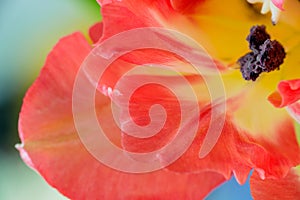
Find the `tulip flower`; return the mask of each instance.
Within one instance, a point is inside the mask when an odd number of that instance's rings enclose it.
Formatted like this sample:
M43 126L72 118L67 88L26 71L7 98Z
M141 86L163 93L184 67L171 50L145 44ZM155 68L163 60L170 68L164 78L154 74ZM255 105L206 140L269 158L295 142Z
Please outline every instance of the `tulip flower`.
M250 180L251 192L254 199L296 199L300 197L300 146L297 140L295 124L300 122L300 88L299 51L300 3L295 0L284 1L252 1L232 0L226 3L215 0L205 1L159 0L126 0L122 1L98 0L104 20L90 28L91 46L81 33L74 33L61 39L50 53L40 74L26 94L20 115L19 130L22 144L17 146L24 161L43 176L47 182L71 199L202 199L217 186L234 176L241 185L245 182L251 170L253 170ZM214 66L218 73L197 75L186 62L188 58L203 64L206 72ZM151 159L157 162L157 168L141 173L133 173L139 166L134 163L146 163ZM173 35L152 33L148 27L175 31L187 37L181 38ZM136 43L144 45L156 40L161 49L134 49ZM202 46L210 56L194 57L198 53L188 38ZM102 137L95 135L97 129L91 123L93 115L99 123L106 137ZM175 144L174 152L167 153L159 151L177 139L177 135L181 141ZM222 87L217 96L212 96L211 86L222 81ZM154 130L163 118L164 126L151 136L152 132L142 131L138 127ZM136 87L134 93L127 95L127 92L143 81L147 83L142 87ZM105 142L108 138L119 151L113 151ZM118 52L127 48L133 50L118 57ZM272 17L260 14L269 10L268 5L272 13ZM90 97L89 88L91 84L95 88L94 93ZM162 84L167 82L175 91L171 91ZM127 72L142 65L141 69L132 73ZM148 160L143 160L142 156L152 153ZM194 91L194 96L187 96L190 88ZM176 69L180 74L172 74L169 69ZM103 70L100 80L96 75L99 70ZM142 30L143 34L138 35L125 33L141 33L134 30ZM183 147L184 151L178 157L174 157ZM162 106L164 111L158 108L151 107L158 104ZM175 51L187 56L184 60ZM92 115L88 114L90 107L94 108ZM118 80L123 80L127 84L118 84ZM194 129L196 135L188 137ZM116 38L112 46L107 44ZM99 148L98 155L92 154ZM106 61L115 57L113 62ZM118 38L122 34L127 37ZM104 70L106 64L111 65ZM249 4L263 2L263 4ZM143 65L153 66L148 68ZM79 80L81 73L83 78Z

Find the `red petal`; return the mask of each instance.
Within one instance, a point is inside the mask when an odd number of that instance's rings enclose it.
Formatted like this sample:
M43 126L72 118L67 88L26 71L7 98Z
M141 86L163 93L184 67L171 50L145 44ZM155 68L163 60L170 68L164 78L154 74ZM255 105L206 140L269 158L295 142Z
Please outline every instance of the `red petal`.
M276 107L280 107L278 108L284 107L288 105L292 104L300 99L300 79L296 79L294 80L282 81L278 84L277 89L278 91L275 92L271 94L268 98L268 100Z
M199 159L199 152L210 121L210 114L207 115L206 121L202 117L200 122L201 126L196 139L187 153L168 169L180 172L191 172L211 169L223 174L228 178L235 173L240 183L245 181L249 171L253 168L261 172L261 176L270 176L279 177L283 176L290 167L296 165L299 161L299 151L292 122L287 115L275 115L276 119L272 119L273 109L270 113L271 118L261 120L257 120L255 106L249 107L253 99L248 99L245 107L252 110L249 114L251 119L246 118L244 122L250 122L250 125L254 119L255 131L246 129L234 120L239 117L228 115L222 135L218 143L207 158ZM153 1L152 5L143 6L149 2L145 1L135 7L132 0L125 2L109 4L103 7L103 12L107 14L104 17L104 35L102 39L120 32L134 28L152 26L160 26L160 23L165 23L164 16L169 16L169 21L174 18L181 19L179 14L171 10L169 5L162 0L161 7L164 7L164 13L160 12L157 1ZM126 149L134 151L143 152L159 148L174 135L170 135L158 141L154 146L148 144L152 141L137 141L129 137L123 137L123 143ZM139 61L145 58L141 51L139 56L125 60L138 64L143 63ZM258 107L264 109L265 104L261 104L261 98L265 103L265 97L258 92L259 96L254 103L258 103ZM178 115L172 113L171 107L174 106L171 99L168 110L175 122ZM145 59L150 61L155 55L153 52L149 52ZM166 130L176 127L167 123ZM149 10L157 14L157 18L153 19L154 14L149 14ZM189 125L198 120L191 117ZM279 124L277 128L272 128L274 123ZM165 60L158 56L156 61ZM112 25L122 23L121 27ZM263 127L257 126L261 123L265 124ZM247 113L242 111L238 114L243 114ZM145 102L145 99L140 99L141 102ZM145 105L149 107L148 103L151 103L151 100ZM152 58L148 60L149 54ZM147 109L141 108L143 112ZM263 92L267 91L262 87ZM257 93L253 92L254 97ZM283 145L284 151L281 151ZM252 136L257 133L256 137ZM267 134L270 138L265 137ZM265 113L269 113L268 109ZM151 138L156 140L157 138Z
M152 0L144 1L128 0L130 1L113 1L107 4L102 7L103 25L103 33L99 43L104 41L114 35L134 29L148 27L165 27L180 26L179 30L184 30L181 25L186 24L190 26L194 26L186 16L174 11L169 1L150 1ZM143 64L147 62L152 63L164 63L168 61L178 60L178 57L183 55L172 55L172 53L152 49L136 50L127 55L122 57L122 59L128 62L136 64ZM179 46L187 52L195 50L188 47L190 46L183 41L188 39L186 38L177 38L179 37L168 38L164 35L158 35L154 32L151 36L150 32L148 35L144 36L146 40L148 37L153 38L153 36L161 40L163 39L166 44L171 45L175 47ZM216 63L220 68L224 68L220 63ZM140 42L140 46L142 46L143 42ZM157 42L162 42L158 40Z
M118 119L124 132L122 139L122 144L126 150L130 151L143 153L155 151L162 148L172 140L174 140L175 135L178 131L178 125L185 124L185 130L180 131L184 137L179 146L169 146L168 150L172 149L170 153L163 151L164 159L176 159L173 154L180 150L187 143L187 131L193 129L197 130L197 127L190 127L192 116L199 113L195 111L199 101L195 100L186 93L190 91L188 85L192 85L192 83L202 83L201 77L181 77L172 75L169 71L158 68L155 73L167 74L169 75L155 75L154 70L146 69L141 70L142 75L137 75L137 71L132 75L122 77L122 88L113 88L123 95L117 95L112 98L114 102L118 106L120 110ZM206 88L201 90L198 88L199 94L204 99L208 99L209 95ZM156 105L163 107L163 111L155 109L150 110L151 107ZM154 156L161 156L161 151ZM184 79L187 84L182 84ZM135 88L136 83L139 87ZM182 110L185 114L181 114ZM179 106L179 99L181 101ZM191 78L186 80L185 78Z
M99 22L95 24L91 27L90 27L89 31L89 35L93 42L94 43L98 42L98 41L102 35L103 31L103 23L101 22Z
M187 0L189 1L185 0L171 0L171 4L174 9L175 10L181 13L183 13L192 12L195 8L195 4L203 1L205 0Z
M42 146L26 148L37 169L46 180L50 184L56 188L65 195L72 199L150 199L202 199L214 188L225 180L221 175L211 172L207 172L192 174L182 174L170 172L164 170L138 175L119 172L103 165L92 157L79 142L74 141L73 144L71 143L60 145L54 145L50 147Z
M255 97L254 100L246 96L241 95L240 99L236 99L237 104L228 101L228 111L222 133L216 145L208 155L204 158L199 158L199 154L211 120L211 108L201 108L202 113L200 119L196 116L190 115L188 126L190 128L197 126L195 122L199 120L200 128L194 141L189 149L174 163L167 168L170 170L180 172L199 172L205 170L212 170L222 174L228 179L233 172L241 184L246 181L249 171L253 168L260 173L261 177L283 177L291 167L300 163L300 149L297 142L293 121L284 110L279 111L269 104L258 87L245 93ZM156 96L154 91L158 91L157 96L162 98L162 104L166 106L168 114L169 120L175 122L172 124L167 122L161 132L165 136L169 133L172 138L173 134L164 130L172 130L177 127L178 117L181 113L177 113L174 98L168 98L166 94L154 89L149 89L152 94L148 95L145 91L139 98L136 102L144 102L145 107L154 104ZM146 139L139 141L126 136L122 139L126 149L139 152L146 152L150 150L154 150L164 145L169 138L162 140L159 138L151 138L148 142ZM236 121L235 110L240 108L243 116L250 125L249 129ZM261 108L269 114L265 114L269 119L260 117L265 115L257 115L257 110L252 108ZM220 120L212 121L212 126L220 126ZM199 92L200 98L208 99L204 92ZM133 113L138 114L138 108L140 108L145 111L144 107L140 106L135 109ZM141 112L140 119L149 122L141 117L147 115ZM251 116L246 114L248 111ZM127 121L127 118L122 120ZM134 78L131 80L138 80Z
M24 99L24 101L20 115L19 124L19 128L20 136L23 142L49 138L53 138L64 135L68 138L68 127L65 125L72 121L72 117L68 114L72 113L72 106L71 102L72 90L75 78L78 68L91 49L82 34L78 33L75 33L71 35L60 40L60 41L53 49L47 58L46 63L37 79L28 91ZM51 133L51 130L55 130L59 128L62 131Z
M254 173L251 177L250 181L251 193L254 199L261 200L259 199L268 200L272 200L276 199L285 200L296 200L300 199L300 174L295 171L296 170L291 169L287 175L287 176L281 179L268 179L262 180L257 173Z
M122 4L120 3L115 3L113 4L109 4L102 7L103 27L103 34L101 40L103 40L123 31L129 30L135 28L144 27L146 26L144 22L134 13L132 12Z
M116 2L105 5L102 7L103 25L103 33L101 38L99 42L103 41L107 39L116 34L122 33L122 32L137 28L148 27L156 27L160 26L158 20L154 19L149 11L145 11L146 6L144 1L140 1L140 2L131 6L130 1L126 2ZM145 60L152 60L157 62L164 60L170 60L170 54L167 55L162 51L149 50L143 51L136 50L127 56L123 56L123 59L132 63L140 64ZM143 12L137 8L141 5ZM155 7L154 10L158 10ZM137 10L137 12L134 11Z
M223 131L220 138L216 145L206 158L200 159L199 156L200 148L202 143L209 124L210 116L203 115L201 119L201 126L198 133L196 138L186 153L174 163L169 166L168 169L176 171L185 172L192 172L205 170L209 169L221 173L228 179L231 177L232 169L234 169L234 166L239 167L240 170L246 167L243 163L241 163L242 160L239 152L241 149L235 147L240 144L241 144L241 140L238 134L234 134L234 130L231 125L227 122L225 123ZM241 179L241 183L247 179L247 173ZM251 144L248 144L248 149L251 148ZM251 169L248 166L247 171ZM240 146L243 147L243 145Z
M160 27L162 15L167 16L171 15L172 10L170 6L167 1L137 1L133 0L131 1L124 1L120 2L115 0L113 3L105 4L102 8L103 23L104 29L103 36L101 40L103 40L111 36L124 31L136 28L145 27ZM152 17L157 13L157 18Z
M178 128L180 120L180 115L177 114L180 113L179 103L175 96L168 89L161 85L151 84L147 84L137 89L131 97L129 104L129 110L131 115L132 121L138 125L143 126L147 125L151 123L161 122L163 118L163 113L156 113L151 120L148 113L151 107L156 104L163 106L166 113L167 118L164 124L164 126L160 131L160 132L153 136L148 138L140 138L140 139L124 134L124 138L123 143L127 149L127 150L135 152L150 152L161 148L168 143ZM128 127L128 133L132 134L132 133L136 132L132 127ZM124 118L120 121L128 122L128 118ZM144 133L138 133L139 135L146 134ZM130 144L135 144L134 146Z
M81 34L77 33L63 39L57 44L49 55L46 63L39 77L35 82L26 95L20 116L19 128L21 140L24 143L18 147L25 162L29 165L37 170L47 181L51 185L68 197L72 199L178 199L202 199L214 188L224 180L222 175L212 172L204 172L192 174L176 173L168 171L163 169L158 171L137 175L138 174L123 173L105 166L98 161L88 152L79 139L74 123L72 108L72 94L74 81L78 70L83 60L90 51L90 48L87 42ZM112 126L112 119L109 99L101 94L97 94L97 112L102 123L107 125L103 127L110 130L110 136L119 133L115 126Z
M271 140L267 140L263 138L253 138L245 131L243 131L239 128L231 121L231 117L227 116L222 133L217 143L212 150L206 157L196 159L194 158L199 157L199 152L210 121L210 114L202 116L200 123L201 126L196 138L191 146L185 154L173 164L168 167L168 169L181 172L191 172L200 171L208 169L221 173L228 179L230 178L232 172L234 173L239 183L244 183L246 181L248 174L252 168L260 172L261 177L283 177L291 167L297 165L300 161L300 150L295 136L295 132L292 120L288 119L280 124L272 125L277 127L277 132L272 134L276 139L276 144Z

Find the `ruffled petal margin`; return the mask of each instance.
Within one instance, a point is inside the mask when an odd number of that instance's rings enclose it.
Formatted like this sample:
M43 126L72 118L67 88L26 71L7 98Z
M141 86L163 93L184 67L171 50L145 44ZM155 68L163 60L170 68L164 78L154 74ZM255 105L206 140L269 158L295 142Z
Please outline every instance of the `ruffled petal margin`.
M226 119L222 133L217 143L210 153L204 158L199 158L199 151L205 135L206 134L210 116L202 116L199 131L193 143L186 153L174 163L168 167L169 170L182 172L197 171L201 171L207 169L213 170L224 175L228 180L233 172L238 182L241 184L245 183L251 169L253 169L258 172L261 178L272 177L280 178L285 176L290 167L296 166L300 160L300 152L295 133L293 122L292 120L287 118L285 121L276 126L277 128L277 132L273 133L276 138L276 142L262 138L252 138L247 132L242 130L236 125L232 121L229 116Z

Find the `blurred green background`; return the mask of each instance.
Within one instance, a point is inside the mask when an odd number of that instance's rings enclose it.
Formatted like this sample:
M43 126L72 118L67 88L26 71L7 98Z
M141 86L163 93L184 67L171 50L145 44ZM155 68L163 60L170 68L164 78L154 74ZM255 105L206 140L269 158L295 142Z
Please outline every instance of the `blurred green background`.
M101 19L99 6L95 0L53 0L49 1L45 0L0 0L0 38L1 42L0 51L0 153L0 200L41 200L66 199L55 190L50 187L43 179L32 170L27 167L21 160L17 151L13 146L19 142L17 127L18 115L20 110L23 96L38 74L45 61L47 55L60 38L75 31L80 31L87 35L89 26L90 26Z
M19 142L17 127L18 115L20 110L23 96L38 74L45 61L47 55L56 43L62 36L67 35L75 31L81 31L86 35L90 26L101 19L99 6L95 0L54 0L50 1L42 0L0 0L0 38L1 42L0 51L0 156L0 200L55 200L66 199L55 190L49 186L39 175L25 165L21 160L17 151L13 146ZM239 187L233 178L210 195L209 200L224 199L250 199L249 187L249 183Z

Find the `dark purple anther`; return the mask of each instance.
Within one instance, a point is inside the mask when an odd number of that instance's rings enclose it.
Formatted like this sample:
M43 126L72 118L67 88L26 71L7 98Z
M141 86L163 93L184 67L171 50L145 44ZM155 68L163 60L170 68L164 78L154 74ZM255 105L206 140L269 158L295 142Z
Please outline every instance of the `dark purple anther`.
M274 40L270 40L270 35L266 32L266 28L263 24L262 26L253 26L250 31L250 33L247 37L247 41L249 42L249 46L252 51L238 59L237 63L240 65L240 70L244 79L249 80L255 81L259 76L263 72L269 72L273 71L277 69L279 70L280 65L282 64L286 55L285 51L282 45L278 41Z

